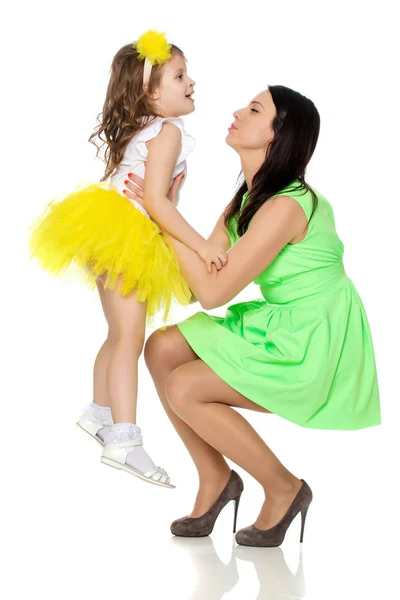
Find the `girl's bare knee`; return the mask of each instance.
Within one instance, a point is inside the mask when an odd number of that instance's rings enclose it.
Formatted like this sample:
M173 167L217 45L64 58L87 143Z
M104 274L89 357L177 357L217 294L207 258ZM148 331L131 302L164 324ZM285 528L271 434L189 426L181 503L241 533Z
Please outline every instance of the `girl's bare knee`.
M144 344L144 336L138 334L129 330L117 331L113 331L111 327L108 335L108 339L113 349L117 347L123 348L125 352L130 354L133 351L138 359L143 352Z

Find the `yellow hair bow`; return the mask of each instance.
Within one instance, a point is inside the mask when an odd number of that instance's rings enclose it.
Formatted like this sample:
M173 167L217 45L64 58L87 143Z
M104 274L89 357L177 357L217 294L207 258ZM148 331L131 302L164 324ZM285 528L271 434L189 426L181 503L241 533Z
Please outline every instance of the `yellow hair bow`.
M162 64L168 61L171 57L171 44L168 43L165 33L160 33L154 30L149 30L141 35L135 44L133 45L139 53L138 60L145 60L143 79L143 83L147 83L149 81L152 67L155 64Z

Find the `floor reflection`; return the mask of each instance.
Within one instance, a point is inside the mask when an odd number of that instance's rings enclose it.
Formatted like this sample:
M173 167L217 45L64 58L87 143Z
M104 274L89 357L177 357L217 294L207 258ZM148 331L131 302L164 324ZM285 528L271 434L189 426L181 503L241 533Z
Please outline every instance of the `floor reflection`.
M300 599L305 596L306 591L303 562L302 544L299 543L298 562L297 570L295 574L290 570L286 562L284 554L281 547L271 548L264 548L235 546L234 553L238 559L253 563L259 583L260 589L256 600L291 600Z
M216 551L211 537L197 538L186 538L173 536L170 543L186 551L190 557L196 574L196 580L191 595L187 596L188 600L218 600L235 588L239 581L240 560L253 563L259 586L259 591L253 600L296 600L305 597L305 582L303 566L302 544L299 544L298 567L294 575L288 566L281 547L269 548L246 547L235 544L233 536L231 557L228 563L222 562Z

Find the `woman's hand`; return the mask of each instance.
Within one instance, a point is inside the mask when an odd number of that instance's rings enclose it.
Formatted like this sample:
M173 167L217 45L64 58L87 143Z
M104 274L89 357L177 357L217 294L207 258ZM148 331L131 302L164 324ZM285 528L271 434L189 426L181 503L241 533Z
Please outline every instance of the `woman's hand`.
M144 208L144 180L135 174L129 173L128 175L128 179L124 181L124 183L127 189L124 188L123 191L124 195L136 201Z
M144 207L144 180L140 177L134 174L128 174L128 180L124 181L127 189L123 190L124 195L137 201L140 205ZM185 174L180 174L175 177L168 193L167 197L176 207L176 198L179 187L182 180Z

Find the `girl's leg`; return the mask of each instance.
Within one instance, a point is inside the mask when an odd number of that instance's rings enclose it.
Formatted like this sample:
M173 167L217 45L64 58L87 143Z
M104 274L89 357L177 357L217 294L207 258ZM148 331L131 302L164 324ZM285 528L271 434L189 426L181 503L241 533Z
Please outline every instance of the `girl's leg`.
M113 290L105 289L105 301L109 328L110 356L106 373L106 386L111 405L113 424L104 439L106 444L120 443L137 439L141 439L141 429L137 424L138 363L144 344L147 303L137 301L135 291L128 296L122 296L120 290L122 282L120 278ZM143 474L158 470L156 465L145 451L143 445L132 447L125 459L125 463L129 466Z
M111 405L112 414L114 423L136 423L136 412L138 384L138 361L143 349L144 341L147 304L136 300L136 291L128 296L122 296L120 290L122 282L120 278L114 289L104 289L106 308L106 315L109 326L109 343L110 353L106 375L106 386Z
M196 517L205 513L215 501L225 486L230 476L231 470L223 455L205 441L186 423L174 412L168 403L165 390L168 377L178 366L193 362L198 358L176 326L171 326L164 330L157 330L147 340L144 352L145 361L153 379L157 392L165 410L172 424L185 445L197 469L199 478L199 489L193 510L189 516Z
M111 356L112 349L109 336L108 336L99 351L96 357L93 370L93 401L85 409L82 416L83 418L104 426L95 434L102 442L112 423L112 418L110 404L106 383L106 375ZM105 317L108 324L107 306L103 281L101 277L96 280L97 288Z
M106 382L106 376L112 350L109 335L99 350L99 351L95 360L93 372L93 403L102 407L110 407L110 400L108 394ZM106 297L103 282L99 278L96 282L103 310L108 325Z

